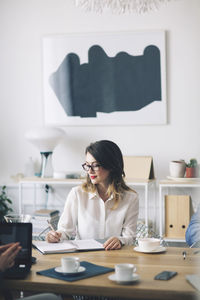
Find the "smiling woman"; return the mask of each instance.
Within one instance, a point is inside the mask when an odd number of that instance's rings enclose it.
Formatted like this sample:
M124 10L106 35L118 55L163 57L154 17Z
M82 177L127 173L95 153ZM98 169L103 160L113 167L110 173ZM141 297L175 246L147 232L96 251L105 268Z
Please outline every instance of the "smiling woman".
M124 164L122 155L121 151L118 146L114 143L106 140L102 140L91 144L87 147L85 152L86 156L86 167L89 163L99 165L98 170L97 168L95 172L92 168L88 167L87 182L83 185L83 189L89 192L93 192L97 189L99 194L106 194L108 199L113 193L115 204L119 201L119 192L125 190L131 190L125 183L123 179L124 173Z
M47 234L47 242L58 242L62 239L102 239L106 240L104 244L105 250L109 250L120 249L123 244L133 244L136 234L136 227L139 209L139 203L137 193L126 185L124 181L124 166L122 154L120 149L114 142L106 140L102 140L91 144L85 149L86 160L82 167L87 173L86 181L83 185L72 188L67 198L63 212L58 223L58 228L57 232L51 231Z

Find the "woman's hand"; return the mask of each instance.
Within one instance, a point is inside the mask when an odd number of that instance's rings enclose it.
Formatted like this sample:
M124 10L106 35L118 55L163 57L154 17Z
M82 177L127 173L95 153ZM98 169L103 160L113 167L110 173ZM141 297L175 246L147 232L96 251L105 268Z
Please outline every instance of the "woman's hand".
M103 245L106 251L107 250L111 250L120 249L122 246L120 240L116 237L112 237L108 239Z
M52 230L53 231L49 231L46 236L46 241L50 243L58 243L60 241L61 237L62 234Z
M16 243L11 243L6 245L0 246L0 271L3 272L7 269L12 267L14 265L15 259L15 258L20 250L21 250L21 247L18 242Z

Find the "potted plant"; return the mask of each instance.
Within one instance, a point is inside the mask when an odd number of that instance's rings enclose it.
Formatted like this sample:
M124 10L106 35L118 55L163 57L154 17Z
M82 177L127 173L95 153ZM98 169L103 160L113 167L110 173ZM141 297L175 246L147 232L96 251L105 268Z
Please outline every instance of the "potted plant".
M197 177L198 164L196 159L195 158L191 158L193 159L190 159L189 163L186 164L186 177L188 178L192 178Z
M7 197L6 190L6 186L3 186L0 194L0 221L3 221L4 220L4 216L8 214L8 213L13 211L11 207L10 208L10 204L12 204L12 201Z

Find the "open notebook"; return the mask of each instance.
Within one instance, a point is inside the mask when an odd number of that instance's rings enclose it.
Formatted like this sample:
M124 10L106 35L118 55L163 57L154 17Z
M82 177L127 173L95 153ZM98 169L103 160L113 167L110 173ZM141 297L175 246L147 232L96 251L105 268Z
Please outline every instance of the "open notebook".
M194 274L189 274L191 275L186 275L186 280L194 287L199 291L200 291L200 275Z
M42 253L44 254L57 253L63 253L81 251L101 250L104 250L103 244L93 239L89 239L87 240L65 240L58 243L49 243L45 241L33 241L33 246L37 249Z

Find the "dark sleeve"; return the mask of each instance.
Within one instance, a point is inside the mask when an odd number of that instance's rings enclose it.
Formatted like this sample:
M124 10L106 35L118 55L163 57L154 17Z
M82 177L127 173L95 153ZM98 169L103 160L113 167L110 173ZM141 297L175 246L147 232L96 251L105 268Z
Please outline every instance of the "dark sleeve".
M4 275L3 277L4 273L0 271L0 295L1 295L3 288L3 279Z
M3 275L4 273L0 271L0 287L2 282L3 278Z

